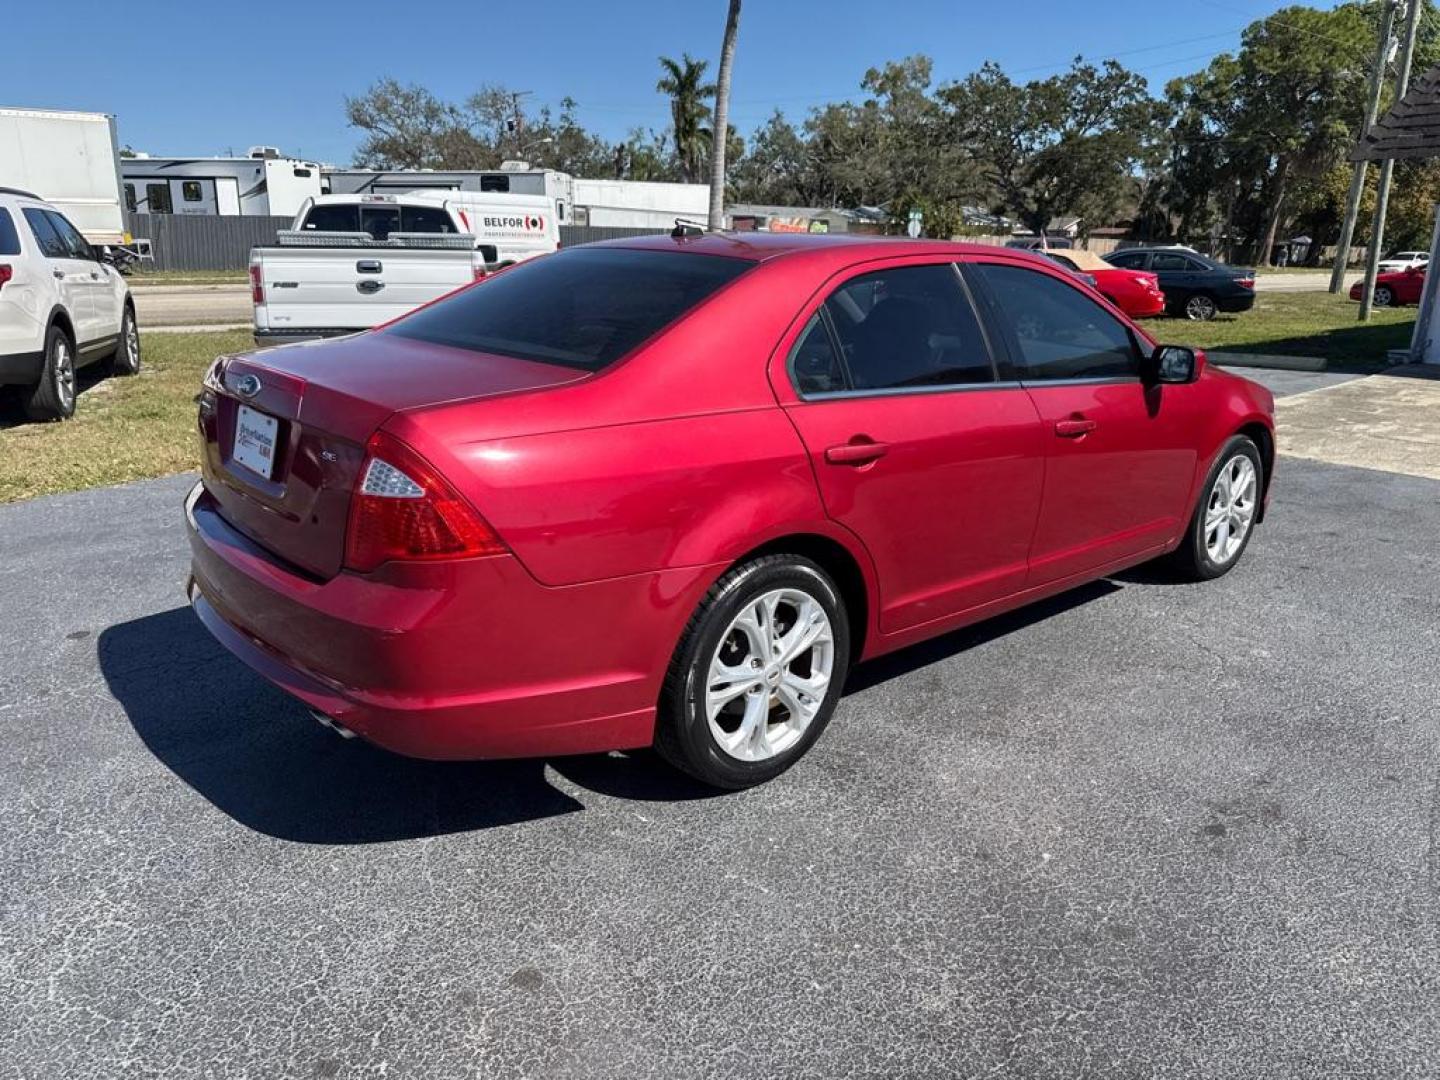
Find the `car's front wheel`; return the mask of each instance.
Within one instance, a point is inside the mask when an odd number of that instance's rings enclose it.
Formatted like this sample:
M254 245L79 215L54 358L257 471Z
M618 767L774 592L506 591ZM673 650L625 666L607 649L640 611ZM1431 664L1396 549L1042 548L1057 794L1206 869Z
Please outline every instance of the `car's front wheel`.
M1174 555L1179 569L1193 580L1207 580L1221 577L1237 564L1252 535L1264 490L1263 461L1255 442L1242 434L1230 438L1218 455L1207 477L1186 538Z
M711 588L685 629L662 688L655 746L658 752L673 765L715 788L740 789L772 779L794 764L820 736L838 702L850 661L850 633L846 609L832 580L817 564L798 556L780 555L757 558L732 569Z
M72 416L75 408L76 382L73 342L60 326L51 326L47 332L42 372L39 382L24 397L24 411L30 420L63 420Z

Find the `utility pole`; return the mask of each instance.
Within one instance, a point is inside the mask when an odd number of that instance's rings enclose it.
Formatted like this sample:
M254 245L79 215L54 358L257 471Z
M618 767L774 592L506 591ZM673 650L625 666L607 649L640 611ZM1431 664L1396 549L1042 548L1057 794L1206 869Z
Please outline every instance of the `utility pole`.
M1375 215L1367 255L1366 274L1357 321L1368 321L1372 312L1374 290L1382 248L1390 184L1393 171L1394 158L1387 158L1382 163L1378 182ZM1408 88L1408 82L1420 17L1425 6L1425 0L1408 0L1403 44L1396 80L1395 103L1399 103Z
M1362 198L1368 162L1362 160L1354 163L1349 191L1329 287L1329 293L1338 293L1342 290L1349 257L1351 244ZM1377 115L1385 68L1392 48L1391 36L1397 0L1382 0L1382 11L1375 62L1370 73L1364 117L1360 133L1362 140L1374 123Z
M522 98L533 93L533 91L512 91L510 95L512 115L508 125L514 137L517 157L521 156L521 148L524 135L525 118L522 106Z

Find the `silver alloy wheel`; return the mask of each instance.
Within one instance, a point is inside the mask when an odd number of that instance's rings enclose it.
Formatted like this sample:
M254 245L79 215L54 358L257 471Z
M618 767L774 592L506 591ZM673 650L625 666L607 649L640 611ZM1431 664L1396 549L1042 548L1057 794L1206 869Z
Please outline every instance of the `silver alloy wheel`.
M1207 321L1214 318L1218 310L1215 301L1209 296L1196 294L1190 297L1187 301L1184 309L1186 317L1193 321Z
M73 404L75 393L75 371L68 341L62 336L58 336L55 341L54 376L57 397L62 407L68 411Z
M1234 559L1243 545L1253 524L1258 490L1257 473L1254 464L1246 454L1236 454L1228 460L1218 473L1208 496L1204 522L1204 542L1208 556L1216 565L1225 565Z
M1373 297L1374 306L1387 307L1393 303L1393 291L1387 286L1380 286L1376 288Z
M818 713L830 687L835 655L834 632L823 604L803 590L788 587L769 591L751 602L730 622L712 658L705 686L705 712L711 736L728 756L748 763L771 758L795 746Z
M127 367L132 370L138 368L139 355L139 346L138 329L133 317L127 317L124 338L124 346L126 350Z

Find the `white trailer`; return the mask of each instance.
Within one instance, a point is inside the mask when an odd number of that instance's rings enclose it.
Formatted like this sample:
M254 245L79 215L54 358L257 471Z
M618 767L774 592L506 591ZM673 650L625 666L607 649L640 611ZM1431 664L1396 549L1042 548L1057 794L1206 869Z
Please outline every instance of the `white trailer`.
M531 169L522 162L508 162L497 170L405 170L325 169L324 188L328 194L400 194L424 191L482 193L488 195L522 195L543 196L554 201L559 225L574 224L574 180L569 174L547 169Z
M9 108L0 108L0 186L29 192L54 205L96 246L118 248L133 245L123 215L114 116L101 113Z
M221 216L293 216L305 201L321 195L321 168L317 163L281 156L271 148L255 148L244 158L125 158L121 163L126 207L133 213Z
M705 222L709 208L709 185L697 184L575 178L574 183L577 223L591 226L669 229L680 218Z

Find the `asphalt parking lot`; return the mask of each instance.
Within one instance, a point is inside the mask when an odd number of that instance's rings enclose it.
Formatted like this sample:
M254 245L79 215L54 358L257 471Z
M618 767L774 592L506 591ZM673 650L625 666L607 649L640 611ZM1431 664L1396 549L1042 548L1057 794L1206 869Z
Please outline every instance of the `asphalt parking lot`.
M837 1077L848 1076L1185 1077L1432 1076L1440 1069L1440 481L1286 458L1272 511L1236 572L1210 585L1178 585L1145 568L859 669L827 736L791 774L747 794L709 796L640 755L462 766L409 762L334 736L212 644L184 604L183 477L0 507L0 733L0 1077ZM1327 376L1267 376L1283 392L1322 386Z

